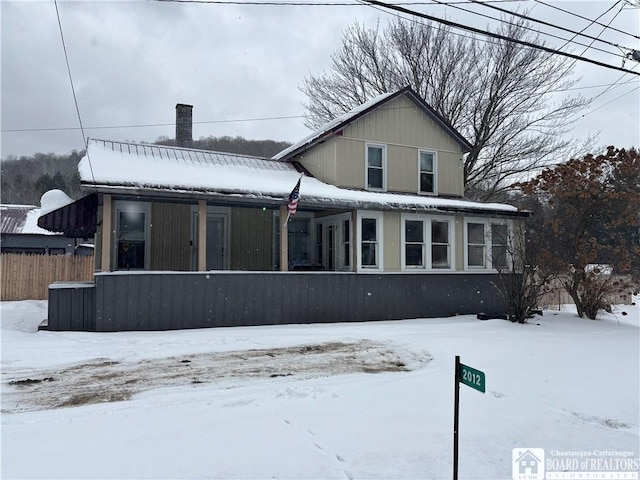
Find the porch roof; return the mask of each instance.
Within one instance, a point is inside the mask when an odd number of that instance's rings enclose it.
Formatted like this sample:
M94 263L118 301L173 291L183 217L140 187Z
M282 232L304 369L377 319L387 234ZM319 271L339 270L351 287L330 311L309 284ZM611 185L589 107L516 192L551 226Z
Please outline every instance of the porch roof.
M253 203L262 200L269 203L278 202L286 203L289 195L301 174L294 163L250 156L165 146L108 141L89 139L88 151L79 164L79 171L82 183L104 192L117 191L121 193L129 190L138 194L146 192L152 195L164 194L200 196L204 195L230 197L235 201ZM506 204L476 202L468 200L394 193L364 191L341 188L323 182L309 175L305 175L301 182L299 208L353 208L388 210L453 212L464 211L472 213L497 214L516 216L524 214L515 207Z

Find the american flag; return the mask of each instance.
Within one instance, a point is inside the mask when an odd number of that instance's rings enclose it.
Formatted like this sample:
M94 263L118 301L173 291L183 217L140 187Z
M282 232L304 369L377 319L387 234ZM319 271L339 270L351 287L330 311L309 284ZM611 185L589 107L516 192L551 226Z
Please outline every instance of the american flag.
M297 209L299 198L299 193L301 180L301 176L296 185L289 195L288 211L291 216L295 215Z

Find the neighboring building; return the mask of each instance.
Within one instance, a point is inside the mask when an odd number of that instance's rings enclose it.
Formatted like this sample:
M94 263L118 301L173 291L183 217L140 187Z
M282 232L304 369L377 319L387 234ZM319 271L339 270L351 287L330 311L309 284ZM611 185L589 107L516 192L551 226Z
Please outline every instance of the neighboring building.
M0 205L0 222L1 228L0 243L1 253L38 254L44 255L85 254L93 254L93 248L88 248L84 245L77 245L74 238L67 238L60 234L54 233L39 227L37 221L42 210L38 207L29 205Z
M332 122L270 159L176 147L89 139L88 151L78 167L83 185L92 195L41 217L39 225L62 231L96 232L96 271L95 306L90 306L81 328L102 330L179 328L224 325L389 319L449 315L499 307L500 300L491 283L498 269L508 268L507 240L526 213L508 205L473 202L463 198L463 157L470 144L409 88L379 97ZM191 136L191 106L177 105L177 143L188 146ZM285 224L288 196L301 175L300 199L295 217ZM155 297L164 304L160 320L149 297ZM135 304L131 289L144 299ZM223 274L228 271L244 271L233 276ZM294 270L286 276L272 272ZM127 296L112 303L115 294Z

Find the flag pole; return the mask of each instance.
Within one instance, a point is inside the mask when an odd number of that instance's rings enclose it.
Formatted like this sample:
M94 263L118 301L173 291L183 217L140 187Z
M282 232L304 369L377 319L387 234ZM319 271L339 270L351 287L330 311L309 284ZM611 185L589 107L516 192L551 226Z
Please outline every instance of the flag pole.
M287 225L291 215L291 212L288 208L288 213L285 221L283 225L284 226L286 226ZM304 174L305 173L301 173L301 174L298 181L296 185L300 183L302 178L303 178Z

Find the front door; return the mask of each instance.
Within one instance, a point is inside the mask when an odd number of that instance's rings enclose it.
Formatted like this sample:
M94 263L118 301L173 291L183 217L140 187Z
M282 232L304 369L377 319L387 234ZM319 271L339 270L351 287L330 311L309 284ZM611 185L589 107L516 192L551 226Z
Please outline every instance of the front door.
M223 270L228 268L227 255L227 223L228 215L219 213L215 213L207 212L206 239L206 270ZM198 227L198 212L193 212L192 231L192 268L197 270L198 250Z
M212 214L207 214L206 241L206 266L207 270L223 270L225 267L225 219L224 217Z
M325 226L324 237L326 241L326 246L325 257L326 262L325 269L331 271L335 271L337 263L336 234L337 229L335 224L329 224Z

